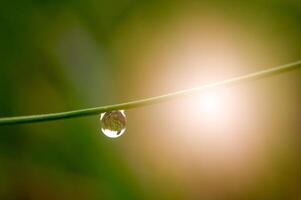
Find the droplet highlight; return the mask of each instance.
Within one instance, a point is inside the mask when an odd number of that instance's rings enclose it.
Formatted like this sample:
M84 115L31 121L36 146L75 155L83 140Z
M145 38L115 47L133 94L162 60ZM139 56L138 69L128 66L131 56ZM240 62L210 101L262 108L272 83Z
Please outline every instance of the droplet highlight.
M108 136L106 137L115 138L120 137L125 132L126 128L126 116L124 110L119 110L115 111L112 111L104 113L101 114L100 119L101 125L101 129L104 135Z

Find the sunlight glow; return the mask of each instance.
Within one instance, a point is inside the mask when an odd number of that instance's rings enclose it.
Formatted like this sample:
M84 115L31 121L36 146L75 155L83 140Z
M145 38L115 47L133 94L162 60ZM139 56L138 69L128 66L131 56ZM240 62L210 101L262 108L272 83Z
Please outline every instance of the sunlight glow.
M222 95L219 95L219 93L209 92L204 94L203 93L200 104L201 108L200 108L203 113L210 115L216 115L221 112L223 111L223 100Z

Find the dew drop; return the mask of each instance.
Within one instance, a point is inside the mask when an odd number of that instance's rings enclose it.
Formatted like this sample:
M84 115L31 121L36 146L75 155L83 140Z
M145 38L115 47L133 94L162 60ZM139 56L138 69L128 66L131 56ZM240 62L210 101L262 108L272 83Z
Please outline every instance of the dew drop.
M126 128L126 116L124 110L118 110L116 111L112 111L104 113L102 113L100 117L101 127L102 132L108 137L112 138L116 138L119 137L125 132Z

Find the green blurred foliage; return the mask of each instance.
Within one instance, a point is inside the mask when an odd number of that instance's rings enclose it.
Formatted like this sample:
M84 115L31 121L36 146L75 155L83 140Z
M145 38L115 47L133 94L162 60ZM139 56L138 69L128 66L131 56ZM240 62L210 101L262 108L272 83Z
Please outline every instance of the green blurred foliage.
M262 35L261 39L272 42L262 44L270 56L275 54L275 58L263 62L264 54L256 61L257 50L250 47L245 53L250 65L273 66L301 58L300 34L301 30L301 3L292 0L258 1L151 1L117 0L106 1L85 0L31 0L27 1L15 0L1 0L0 13L0 117L55 112L115 103L137 98L143 95L160 94L170 89L157 88L155 92L144 88L143 77L134 75L136 70L151 70L133 65L146 52L152 50L152 43L157 33L176 18L181 18L181 12L213 12L226 19L240 24L245 35L253 41L252 35ZM151 162L140 148L144 145L151 149L155 148L156 140L160 140L160 133L148 136L140 132L145 128L142 124L131 121L130 136L124 136L115 141L101 136L98 117L95 117L58 121L36 124L0 127L0 199L199 199L207 196L202 193L206 188L197 174L194 182L187 181L172 171L178 167L173 164L162 164L162 169ZM272 136L288 142L272 150L270 166L266 166L266 173L259 178L255 185L239 192L218 191L212 199L297 199L301 196L299 192L301 176L299 156L300 148L298 141L300 131L301 101L300 92L301 80L299 71L290 77L286 77L285 81L291 81L292 100L291 112L287 111L287 134L280 131ZM155 84L157 75L161 73L160 66L145 76L152 76ZM279 107L281 100L273 102L281 115L285 115L286 110ZM277 124L270 123L270 133L275 132ZM165 157L157 151L153 151L154 157ZM147 144L149 137L155 137L153 143ZM141 139L133 140L138 133ZM272 99L272 92L265 96ZM145 117L146 122L155 122ZM280 90L285 91L285 87L279 86ZM274 43L269 48L264 45ZM197 184L192 187L186 183ZM151 109L142 110L148 113ZM128 147L135 149L130 151Z

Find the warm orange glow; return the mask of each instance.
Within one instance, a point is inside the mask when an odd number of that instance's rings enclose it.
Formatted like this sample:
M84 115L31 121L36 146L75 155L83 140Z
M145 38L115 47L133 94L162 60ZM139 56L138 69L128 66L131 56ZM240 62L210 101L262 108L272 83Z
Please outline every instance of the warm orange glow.
M134 112L138 115L133 119L141 125L130 127L141 134L132 136L133 143L126 147L136 153L138 148L147 163L165 174L169 173L188 181L200 180L210 182L208 187L218 187L221 182L227 179L227 186L233 184L240 187L253 181L265 164L265 158L267 154L267 133L266 126L260 123L265 118L263 110L267 111L267 107L262 110L264 102L261 98L267 93L260 90L265 83L252 82L241 86L208 90L196 95L175 101L141 109ZM122 52L125 46L128 48L123 59L131 69L129 83L139 96L155 95L190 88L249 73L261 69L252 66L261 66L272 58L265 52L270 44L259 35L247 33L243 25L213 13L190 12L181 14L180 20L175 16L175 21L164 24L159 29L147 29L141 21L132 21L128 24L133 27L119 47ZM146 31L142 36L138 34L142 31ZM178 167L171 169L170 165ZM195 185L190 182L186 185ZM273 57L279 56L273 53Z

